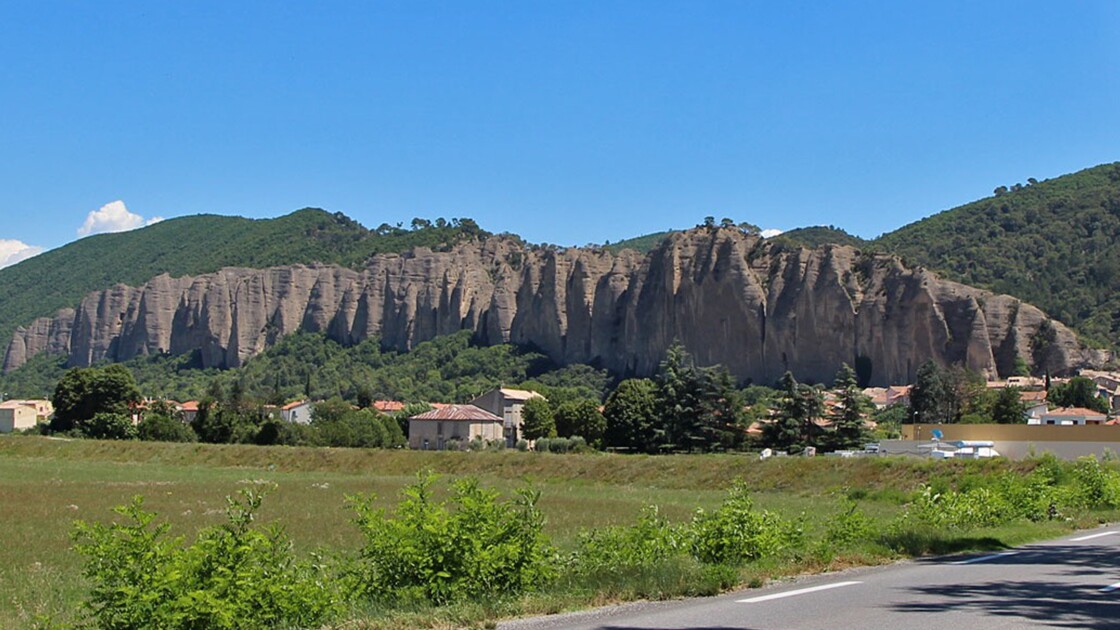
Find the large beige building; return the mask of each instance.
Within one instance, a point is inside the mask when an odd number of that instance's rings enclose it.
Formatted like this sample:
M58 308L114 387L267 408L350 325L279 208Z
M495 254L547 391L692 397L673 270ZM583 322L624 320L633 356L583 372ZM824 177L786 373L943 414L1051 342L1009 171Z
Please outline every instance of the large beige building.
M462 443L469 442L477 438L487 441L502 440L504 436L504 422L501 417L475 406L469 405L449 405L411 417L409 421L409 448L424 450L444 450L451 441Z
M507 447L514 447L521 435L522 418L521 411L526 401L532 398L544 398L540 393L530 391L508 388L496 388L471 401L472 404L502 418L504 422L504 431Z
M10 400L0 403L0 433L8 433L34 427L39 421L47 421L53 412L53 406L49 400Z

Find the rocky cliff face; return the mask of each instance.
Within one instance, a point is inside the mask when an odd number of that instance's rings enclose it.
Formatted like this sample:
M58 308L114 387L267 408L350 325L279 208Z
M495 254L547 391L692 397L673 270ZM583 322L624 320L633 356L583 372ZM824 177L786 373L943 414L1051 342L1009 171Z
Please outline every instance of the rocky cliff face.
M788 369L802 380L829 382L842 362L853 365L870 384L910 382L920 364L931 358L945 364L960 363L990 375L1009 374L1018 355L1055 373L1102 362L1106 357L1079 344L1073 333L1029 304L941 279L922 269L907 269L892 257L863 255L850 247L830 246L812 250L783 248L734 229L698 230L675 235L645 257L627 250L617 255L594 249L534 250L502 236L463 244L443 253L420 248L405 255L376 255L362 272L333 266L301 266L261 269L230 268L196 277L157 276L141 287L118 286L88 295L77 307L18 329L8 347L3 369L15 369L39 352L65 353L73 366L159 353L199 351L206 366L235 367L295 330L322 332L347 345L376 336L387 346L404 349L441 335L468 328L484 344L511 343L534 346L558 361L593 363L626 374L653 374L669 344L679 339L701 364L724 364L740 379L770 384Z

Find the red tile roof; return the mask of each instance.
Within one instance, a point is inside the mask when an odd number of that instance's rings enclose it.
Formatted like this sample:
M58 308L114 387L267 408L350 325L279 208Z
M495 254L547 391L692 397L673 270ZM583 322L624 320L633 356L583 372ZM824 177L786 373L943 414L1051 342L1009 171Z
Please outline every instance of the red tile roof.
M392 413L400 411L405 407L404 403L399 401L383 400L378 400L373 402L373 408L378 411L384 413Z
M480 421L505 422L502 418L473 405L447 405L440 408L413 416L409 419L418 420L461 421Z
M1041 415L1045 416L1073 416L1078 417L1082 416L1091 417L1099 417L1104 418L1106 414L1085 408L1073 407L1064 407L1049 411Z
M295 401L284 405L281 409L286 411L310 403L310 401L306 400Z

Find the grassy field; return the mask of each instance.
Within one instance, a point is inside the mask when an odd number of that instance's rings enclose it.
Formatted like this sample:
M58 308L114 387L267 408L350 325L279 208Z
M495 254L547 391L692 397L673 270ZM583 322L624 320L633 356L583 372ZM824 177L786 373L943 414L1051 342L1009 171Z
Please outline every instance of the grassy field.
M349 495L375 492L386 506L395 503L397 492L425 468L450 477L473 474L488 486L506 492L530 483L541 491L548 534L560 549L572 546L579 531L604 525L632 523L643 506L655 504L673 521L687 520L697 507L709 509L719 504L734 478L748 482L758 506L792 517L803 514L809 537L823 529L848 495L858 498L861 507L880 527L898 514L915 489L926 483L948 487L1008 467L1026 471L1034 464L997 461L967 463L893 459L788 459L763 462L743 455L668 456L556 455L512 452L448 453L64 440L33 437L0 437L0 628L29 627L38 613L71 620L86 587L80 574L80 558L70 548L69 534L74 520L109 521L112 508L139 494L145 497L146 507L170 522L174 533L191 539L198 530L224 520L225 497L254 484L271 487L261 514L263 520L281 522L301 553L316 549L343 551L356 549L360 540L345 499ZM368 622L369 627L417 625L452 626L502 614L549 611L607 601L620 595L567 594L532 598L507 611L422 611L411 617L394 615ZM825 557L808 554L749 567L740 576L742 583L756 583L778 575L894 560L898 555L883 548L867 547ZM1086 521L1006 526L941 541L941 550L1001 546L1060 533Z

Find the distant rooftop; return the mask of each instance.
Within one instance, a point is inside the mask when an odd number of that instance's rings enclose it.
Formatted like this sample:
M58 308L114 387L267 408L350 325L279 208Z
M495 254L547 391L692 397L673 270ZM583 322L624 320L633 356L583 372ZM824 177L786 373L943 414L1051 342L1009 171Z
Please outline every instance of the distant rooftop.
M470 404L449 405L413 416L409 419L416 420L459 421L479 421L504 422L503 418Z

